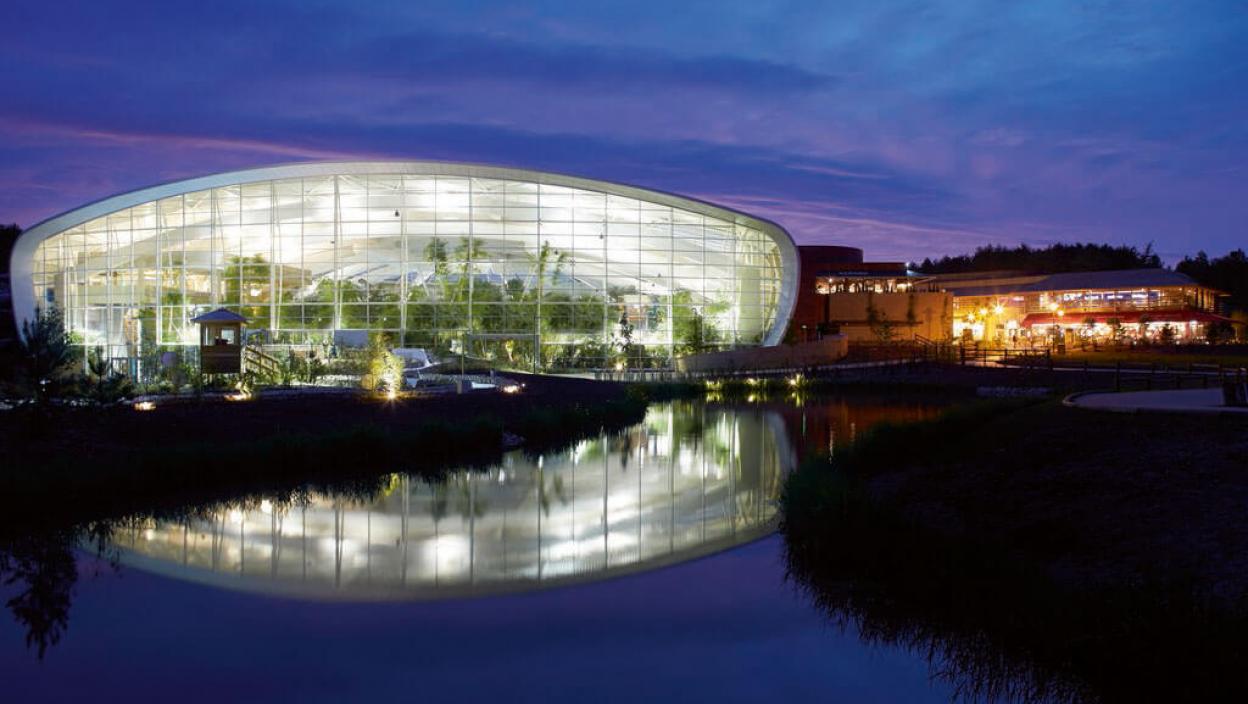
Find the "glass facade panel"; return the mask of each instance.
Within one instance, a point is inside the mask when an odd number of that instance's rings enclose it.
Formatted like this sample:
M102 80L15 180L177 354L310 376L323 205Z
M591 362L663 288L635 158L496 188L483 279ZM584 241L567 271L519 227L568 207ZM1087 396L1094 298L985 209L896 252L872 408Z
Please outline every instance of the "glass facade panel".
M32 265L35 302L60 307L81 344L108 347L133 358L156 352L146 347L193 343L196 338L188 319L220 305L237 309L249 318L248 330L266 341L333 340L325 331L366 331L391 334L394 344L409 344L495 356L505 347L509 363L593 368L625 362L650 367L670 366L673 356L763 341L777 319L784 277L781 247L763 230L675 207L599 191L523 181L438 175L344 174L257 181L168 196L90 220L40 242Z

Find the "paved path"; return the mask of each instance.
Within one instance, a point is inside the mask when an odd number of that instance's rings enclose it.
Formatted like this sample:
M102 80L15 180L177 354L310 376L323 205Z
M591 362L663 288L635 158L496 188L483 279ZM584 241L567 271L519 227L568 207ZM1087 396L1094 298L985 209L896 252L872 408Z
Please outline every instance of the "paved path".
M1204 389L1141 391L1131 392L1083 393L1070 395L1065 401L1067 405L1079 407L1120 412L1157 411L1248 414L1248 407L1228 407L1223 405L1222 388Z

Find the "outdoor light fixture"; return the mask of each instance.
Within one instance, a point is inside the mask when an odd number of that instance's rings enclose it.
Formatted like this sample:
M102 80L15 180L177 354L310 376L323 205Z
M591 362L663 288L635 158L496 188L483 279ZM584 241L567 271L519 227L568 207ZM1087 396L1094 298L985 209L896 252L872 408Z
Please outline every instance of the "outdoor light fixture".
M501 388L501 392L508 394L515 394L521 392L521 386L514 384L509 384Z
M142 401L134 404L133 406L134 410L143 412L146 411L151 411L155 410L156 406L154 402L150 401Z

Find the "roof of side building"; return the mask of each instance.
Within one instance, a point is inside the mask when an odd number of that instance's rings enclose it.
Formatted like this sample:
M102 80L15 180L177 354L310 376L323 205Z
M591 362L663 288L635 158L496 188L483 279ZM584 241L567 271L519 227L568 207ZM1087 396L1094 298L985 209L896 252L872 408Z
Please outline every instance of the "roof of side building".
M1152 287L1196 286L1200 284L1185 274L1161 268L1136 269L1064 273L1035 276L1034 280L1021 282L1017 276L1002 280L991 276L978 281L958 281L970 285L950 287L959 296L996 295L1011 293L1105 289L1130 289Z

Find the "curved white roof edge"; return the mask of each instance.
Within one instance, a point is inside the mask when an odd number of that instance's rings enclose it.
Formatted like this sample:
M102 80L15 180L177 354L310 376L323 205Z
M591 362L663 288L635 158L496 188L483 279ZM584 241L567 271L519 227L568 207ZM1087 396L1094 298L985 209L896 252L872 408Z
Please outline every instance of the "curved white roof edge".
M22 232L14 246L10 261L12 302L17 326L33 317L36 306L33 291L33 256L39 244L50 237L105 215L146 203L186 193L232 185L289 178L342 175L442 175L518 181L584 189L647 201L719 218L757 229L767 234L780 248L782 260L782 288L775 322L762 344L773 345L780 343L796 303L799 260L795 242L786 230L772 221L702 200L637 186L556 173L517 168L457 162L427 161L344 160L296 162L225 172L164 183L104 198L44 220Z

